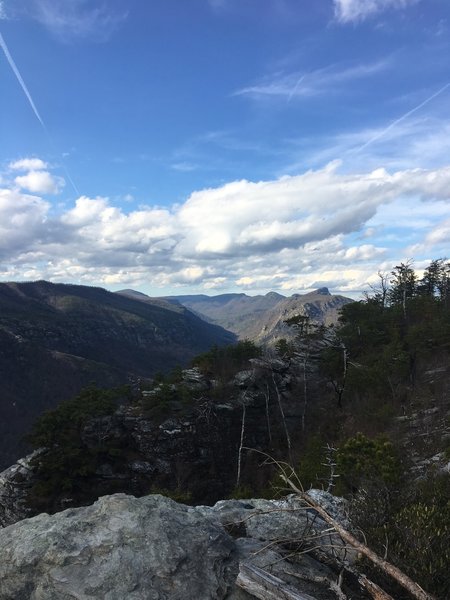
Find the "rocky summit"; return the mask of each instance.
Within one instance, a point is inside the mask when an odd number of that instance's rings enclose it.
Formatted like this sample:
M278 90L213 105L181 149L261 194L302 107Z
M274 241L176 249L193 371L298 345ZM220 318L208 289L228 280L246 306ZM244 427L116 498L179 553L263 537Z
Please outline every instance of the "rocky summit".
M172 600L243 600L255 597L245 591L245 576L262 573L272 586L283 580L283 588L297 595L279 597L314 600L332 600L335 596L328 587L337 577L332 566L300 553L297 560L284 561L283 544L290 540L298 544L314 530L318 533L325 530L325 523L314 517L293 497L278 501L260 500L239 500L221 501L213 507L182 505L158 494L137 499L122 493L100 498L93 506L67 510L52 516L45 514L21 521L0 531L0 599L5 600ZM320 537L315 545L322 546L324 557L331 543L337 553L342 546L336 536ZM322 501L329 504L331 496L317 491ZM342 508L336 500L334 510L342 516ZM236 585L239 576L243 581L243 585ZM347 554L347 562L352 562L352 556ZM354 599L364 597L353 594Z

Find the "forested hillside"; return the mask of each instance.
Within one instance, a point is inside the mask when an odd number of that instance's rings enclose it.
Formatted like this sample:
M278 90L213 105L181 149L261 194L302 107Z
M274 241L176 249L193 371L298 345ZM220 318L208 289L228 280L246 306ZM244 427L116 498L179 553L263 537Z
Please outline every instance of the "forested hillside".
M275 292L270 292L265 295L249 296L245 294L226 294L215 296L198 295L184 296L175 296L170 298L191 310L206 320L221 326L234 333L242 340L248 339L263 345L272 345L282 337L292 337L292 333L286 325L286 320L292 316L299 315L307 316L316 323L328 325L337 321L340 308L353 300L340 295L331 294L327 288L320 288L314 291L304 294L297 294L287 297Z
M450 557L448 545L450 514L450 264L444 260L433 260L420 279L410 264L401 264L388 274L380 274L378 286L362 301L346 305L341 312L340 324L333 331L311 332L299 331L297 347L291 351L304 358L315 343L320 348L315 356L323 385L328 389L311 410L306 444L301 451L299 472L305 486L322 484L328 488L352 498L352 517L364 532L370 544L418 580L427 589L446 599L450 586L448 568Z
M118 295L100 288L39 282L0 283L0 380L1 384L0 411L0 466L4 468L18 458L25 449L22 438L40 413L77 393L85 386L93 382L102 387L106 387L135 382L140 378L150 377L162 369L169 369L178 364L187 364L192 357L216 343L220 345L233 342L234 336L217 326L206 323L183 307L158 301L145 303Z

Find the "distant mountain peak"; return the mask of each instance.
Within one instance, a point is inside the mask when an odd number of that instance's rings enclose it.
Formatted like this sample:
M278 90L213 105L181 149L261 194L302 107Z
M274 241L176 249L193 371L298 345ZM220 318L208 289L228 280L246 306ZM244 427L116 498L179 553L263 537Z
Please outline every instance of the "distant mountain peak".
M287 298L276 292L272 291L263 295L249 296L242 294L233 294L214 296L177 296L179 302L198 315L233 332L241 339L248 339L263 344L270 344L281 338L288 338L294 334L285 322L288 318L299 314L306 315L316 322L328 325L338 321L340 307L353 300L337 295L332 295L327 287L322 287L305 294L294 294Z
M328 288L326 287L321 287L316 290L315 293L321 295L331 295Z

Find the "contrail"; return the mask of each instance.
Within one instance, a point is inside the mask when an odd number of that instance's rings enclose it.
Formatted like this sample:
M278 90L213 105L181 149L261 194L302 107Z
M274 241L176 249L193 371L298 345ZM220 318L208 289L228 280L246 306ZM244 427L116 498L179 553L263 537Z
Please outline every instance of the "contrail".
M446 90L450 85L450 83L447 83L440 89L432 95L417 106L412 109L394 121L387 127L384 130L377 134L361 146L350 152L358 152L364 149L371 144L379 139L383 136L394 127L420 109L428 103Z
M295 85L289 94L287 102L289 103L296 92L300 84L303 80L305 77L305 75L302 75L297 81Z
M9 51L7 46L1 33L0 34L0 45L10 66L23 90L28 100L35 115L41 124L45 131L47 131L45 124L38 111L23 79Z
M65 173L66 173L67 178L72 186L74 190L78 196L81 196L79 189L78 189L73 180L63 159L62 157L61 159L62 165Z
M25 94L36 117L42 126L51 144L54 146L47 128L43 120L40 115L28 89L12 57L1 33L0 34L0 45L10 66L16 77ZM67 178L78 196L80 193L71 176L63 159L61 159Z

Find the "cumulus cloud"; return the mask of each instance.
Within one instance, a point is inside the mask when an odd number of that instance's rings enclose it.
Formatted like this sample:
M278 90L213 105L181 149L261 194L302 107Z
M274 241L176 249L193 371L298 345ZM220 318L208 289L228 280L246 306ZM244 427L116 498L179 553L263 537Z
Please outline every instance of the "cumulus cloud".
M29 170L40 170L47 169L48 164L42 160L38 158L23 158L10 163L8 166L12 170L28 171Z
M413 245L408 250L413 253L428 252L432 249L438 250L434 256L443 257L448 257L448 253L449 249L448 242L450 238L450 218L448 218L431 228L429 232L421 243Z
M24 252L29 252L34 248L39 246L39 241L42 236L47 215L51 205L40 198L8 189L0 189L0 256L6 260L17 261Z
M33 193L52 194L58 194L65 183L63 178L53 176L47 171L39 170L31 170L25 175L17 176L14 181L19 187Z
M167 293L180 287L216 291L236 289L301 291L326 285L332 289L348 292L362 289L381 264L391 261L395 263L411 243L427 245L427 258L435 243L442 245L450 220L450 167L432 170L406 170L391 172L381 169L365 173L344 174L339 171L340 164L336 161L325 168L269 181L234 181L220 187L195 191L182 203L169 208L142 206L138 209L121 208L105 197L81 197L56 217L50 203L39 196L19 191L14 185L1 190L0 199L1 279L20 279L28 277L96 284L130 286ZM420 208L413 236L391 242L392 228L404 221L406 228L413 208ZM48 171L29 171L21 188L30 191L33 183L30 174L47 174ZM41 181L33 184L40 189L36 194L52 193L54 187Z
M335 15L338 21L344 23L362 21L376 14L388 9L402 9L416 3L419 0L334 0L335 10Z

